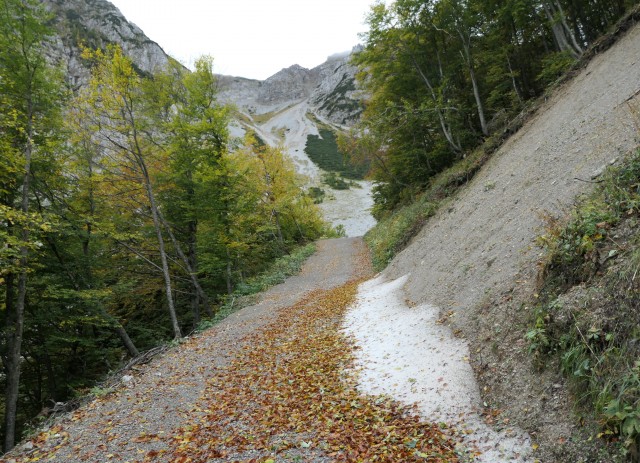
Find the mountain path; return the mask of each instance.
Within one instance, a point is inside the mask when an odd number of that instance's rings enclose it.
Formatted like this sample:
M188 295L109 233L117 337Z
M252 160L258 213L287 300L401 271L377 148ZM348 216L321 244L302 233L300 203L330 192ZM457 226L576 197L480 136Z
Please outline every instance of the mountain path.
M197 405L210 377L219 370L227 368L240 353L252 350L255 346L248 344L249 335L264 329L274 322L282 309L292 306L314 291L337 288L349 281L360 279L371 273L367 250L361 238L342 238L318 241L317 251L305 264L300 274L289 278L282 284L273 287L261 295L259 302L234 313L213 328L188 338L180 345L146 365L129 372L116 391L102 398L97 398L73 413L58 418L51 428L18 446L0 462L25 462L43 459L54 462L129 462L140 461L150 452L159 454L153 461L169 461L162 458L162 450L168 446L164 437L170 437L182 427L194 425L199 417Z

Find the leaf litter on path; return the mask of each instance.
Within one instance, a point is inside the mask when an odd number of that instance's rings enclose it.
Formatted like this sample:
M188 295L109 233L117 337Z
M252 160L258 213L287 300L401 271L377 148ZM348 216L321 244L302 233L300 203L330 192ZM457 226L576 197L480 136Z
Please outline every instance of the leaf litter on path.
M370 263L362 239L339 239L319 243L317 252L299 276L268 293L265 302L244 310L210 331L191 338L135 375L131 384L92 402L20 446L4 461L127 462L305 462L456 462L454 431L420 420L413 409L384 397L363 396L356 390L356 379L349 369L354 363L354 342L339 329L347 308L354 301L358 280L370 275Z
M412 409L388 398L362 395L357 391L354 376L345 373L345 369L353 364L353 342L340 331L343 316L348 306L354 302L358 282L351 282L332 290L316 290L294 305L281 311L276 321L263 329L247 336L252 347L240 353L233 363L212 376L194 412L199 419L175 432L165 456L172 462L254 462L259 463L292 461L337 462L458 462L455 443L439 425L422 421ZM154 461L158 454L153 452L141 461Z

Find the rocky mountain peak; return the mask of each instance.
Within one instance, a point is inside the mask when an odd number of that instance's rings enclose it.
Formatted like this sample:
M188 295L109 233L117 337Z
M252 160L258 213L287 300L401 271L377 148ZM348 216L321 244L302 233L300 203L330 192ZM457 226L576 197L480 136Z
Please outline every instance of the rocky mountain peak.
M285 100L298 100L303 99L309 96L316 84L315 80L312 77L311 71L297 64L291 66L282 70L265 80L258 95L258 102L265 104L279 103Z
M58 36L48 52L54 60L66 64L69 81L75 87L84 84L88 78L88 71L80 60L81 48L103 48L110 44L117 44L142 72L150 73L167 65L170 58L158 44L147 37L140 28L126 19L115 5L106 0L40 0L54 15L54 26L57 30Z
M350 53L339 53L328 58L326 62L312 69L308 69L298 64L285 68L263 81L226 76L220 76L220 99L255 112L260 106L269 110L305 100L309 100L309 108L320 116L336 124L347 125L356 120L361 111L355 84L355 68L349 64ZM89 69L80 57L82 47L103 48L110 44L118 44L141 72L150 73L167 65L171 59L157 43L148 38L140 28L126 19L115 5L106 0L40 0L54 15L54 25L58 33L48 52L52 60L66 66L68 79L73 88L78 88L89 80Z
M309 99L311 107L321 116L337 124L347 125L355 120L359 115L362 109L356 89L355 78L356 68L350 64L351 53L344 53L329 57L326 62L312 69L308 69L296 64L282 70L267 79L260 84L256 101L263 105L276 105L291 101Z

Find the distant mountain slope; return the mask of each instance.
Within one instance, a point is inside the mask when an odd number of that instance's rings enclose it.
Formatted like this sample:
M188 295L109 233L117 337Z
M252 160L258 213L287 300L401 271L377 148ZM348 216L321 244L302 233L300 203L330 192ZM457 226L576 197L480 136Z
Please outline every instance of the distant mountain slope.
M363 109L360 93L356 85L355 75L357 70L350 62L350 54L331 57L324 63L312 69L307 69L297 65L284 69L263 81L220 75L220 99L237 107L236 119L231 128L232 136L241 137L248 132L252 132L264 142L272 146L281 146L296 165L297 171L308 178L307 186L330 190L321 206L328 221L344 227L348 236L357 236L363 234L376 223L369 211L373 204L371 193L372 183L364 181L356 182L356 187L346 190L332 190L323 183L324 171L311 161L305 150L309 136L320 136L320 129L343 130L357 121Z
M329 58L326 62L312 69L307 69L295 64L278 72L264 81L260 81L228 76L220 76L221 99L236 104L243 113L260 115L305 100L309 102L310 110L320 117L335 125L348 126L357 120L362 111L362 106L355 82L356 67L350 64L350 55Z
M355 82L356 68L349 63L349 53L331 57L324 63L310 70L294 64L263 81L219 75L220 100L237 108L237 116L231 127L232 136L241 137L248 132L253 132L264 142L273 146L281 145L294 161L299 173L306 175L309 179L308 186L320 184L323 173L304 153L308 135L319 135L319 125L339 130L354 123L360 115L362 108ZM171 59L158 44L145 35L141 29L128 21L116 7L107 0L41 0L54 15L54 26L58 34L47 51L53 61L62 63L66 68L67 78L72 88L77 89L89 81L89 69L81 58L82 47L103 48L110 44L119 45L141 73L151 73L166 66ZM375 222L368 211L371 206L370 184L361 181L362 189L342 191L327 195L327 203L323 204L327 219L338 225L345 225L350 235L361 235ZM343 202L353 206L345 209Z

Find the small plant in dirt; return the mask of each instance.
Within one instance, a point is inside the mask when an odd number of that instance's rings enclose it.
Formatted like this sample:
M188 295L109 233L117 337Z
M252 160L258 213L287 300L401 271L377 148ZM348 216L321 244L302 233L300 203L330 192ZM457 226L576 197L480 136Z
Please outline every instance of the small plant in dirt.
M92 395L98 398L104 397L110 394L114 391L114 389L110 387L104 387L96 386L92 388L91 388L89 392Z
M420 231L426 220L434 214L439 204L430 201L426 194L413 203L398 210L382 219L374 228L367 232L364 238L371 252L374 268L379 271L383 269L397 253L405 247L413 237Z
M348 182L334 172L330 172L323 175L323 183L334 189L339 190L348 190L351 186L351 182Z
M322 188L318 187L310 187L307 193L307 194L312 200L314 204L321 204L324 200L326 194L324 190Z
M622 443L622 451L633 461L639 461L640 437L640 301L640 152L630 157L622 166L607 172L597 190L588 198L584 198L566 221L548 218L546 232L538 241L547 251L541 263L540 284L540 298L531 325L525 337L538 365L557 364L568 381L580 414L600 426L599 437Z

